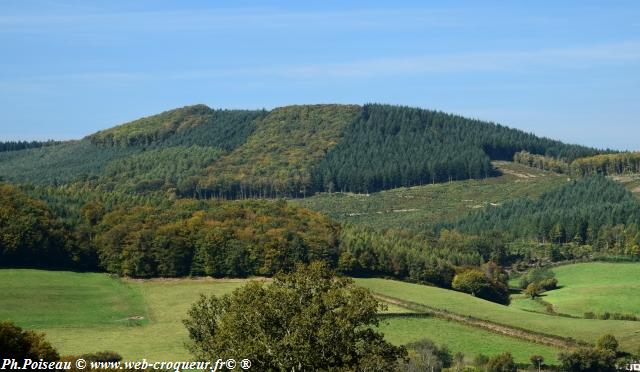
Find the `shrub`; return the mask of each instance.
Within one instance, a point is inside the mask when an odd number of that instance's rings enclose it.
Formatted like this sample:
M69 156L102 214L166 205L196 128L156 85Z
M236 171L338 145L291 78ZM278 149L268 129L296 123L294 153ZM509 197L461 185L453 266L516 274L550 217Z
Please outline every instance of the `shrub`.
M538 283L530 283L526 288L524 292L526 295L532 299L538 297L541 292L541 288Z
M598 339L597 344L597 348L601 350L605 350L610 351L616 353L619 345L617 340L613 335L609 334L605 334Z
M59 355L55 349L44 339L44 334L38 333L32 331L24 330L8 321L0 322L0 350L3 357L10 357L18 359L41 359L45 361L59 361Z
M602 320L607 320L611 318L611 314L608 312L606 312L602 314L597 317Z
M431 371L438 372L445 368L449 368L452 364L452 357L449 349L445 346L439 347L429 340L425 339L408 345L406 347L413 351L413 352L405 367L406 372Z
M88 361L101 362L117 362L122 360L122 357L118 353L111 351L105 351L87 354L85 354L79 357Z
M488 361L486 365L486 372L517 372L517 367L514 361L512 356L510 352L505 352L505 353L491 357Z
M596 315L594 312L585 312L584 314L584 318L587 319L596 319L597 316Z
M581 349L566 353L562 353L558 356L561 363L561 371L572 372L611 372L616 371L615 361L616 361L614 352L590 348L588 349Z
M476 355L473 362L474 366L481 368L485 366L488 362L489 361L489 357L483 354L480 354Z
M547 291L557 289L558 280L555 278L549 278L539 282L540 287L545 291Z

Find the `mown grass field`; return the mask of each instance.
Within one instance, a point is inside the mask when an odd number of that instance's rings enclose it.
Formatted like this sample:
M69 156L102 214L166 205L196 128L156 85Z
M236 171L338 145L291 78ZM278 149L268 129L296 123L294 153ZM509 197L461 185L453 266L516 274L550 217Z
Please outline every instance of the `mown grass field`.
M308 198L290 200L294 204L323 213L339 221L372 227L377 229L392 228L421 229L431 224L461 217L475 210L498 204L508 200L520 197L535 197L566 182L568 176L540 170L509 162L494 162L494 166L502 172L502 176L478 180L455 181L448 183L394 189L371 194L325 193Z
M627 321L578 319L555 316L531 312L509 306L503 306L476 298L469 295L438 288L390 280L373 278L356 279L357 284L383 295L447 310L454 313L541 333L566 337L593 343L602 335L608 333L613 334L620 342L622 348L629 351L635 351L640 345L640 322Z
M588 311L600 314L607 312L611 313L632 314L640 316L640 263L619 263L591 262L560 266L553 269L555 273L561 288L543 294L542 299L552 304L556 312L582 317ZM512 304L517 307L529 307L533 301L526 299L519 299Z
M190 305L202 294L220 294L228 293L244 284L246 280L183 279L123 280L103 274L42 271L38 270L11 270L0 270L0 292L9 294L0 298L0 319L9 319L22 326L46 333L49 340L64 354L76 354L106 350L116 351L129 361L144 358L151 360L179 360L191 358L184 345L187 340L187 334L182 322ZM385 319L381 327L387 338L393 343L404 344L424 338L428 338L439 344L447 344L454 352L461 351L470 358L479 353L494 354L510 349L519 361L525 362L530 355L535 353L543 355L550 361L555 360L556 349L523 341L437 318L410 318L394 317ZM387 313L407 313L413 311L389 303ZM133 316L145 318L142 320L126 321Z

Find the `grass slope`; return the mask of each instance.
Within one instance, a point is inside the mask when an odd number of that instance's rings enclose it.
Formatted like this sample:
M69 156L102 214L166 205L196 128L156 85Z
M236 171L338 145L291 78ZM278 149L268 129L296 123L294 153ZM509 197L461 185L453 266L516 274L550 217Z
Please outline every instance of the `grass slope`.
M394 317L384 321L380 328L390 342L397 344L404 344L424 339L429 339L440 345L447 345L453 354L461 351L470 362L477 354L494 355L507 351L511 352L518 363L528 363L530 356L536 354L544 356L546 362L553 364L557 362L558 349L550 346L541 345L501 335L477 328L446 320L432 317L422 318Z
M640 322L624 321L608 321L568 318L535 313L482 300L469 295L439 288L383 279L369 278L367 279L356 279L357 284L383 295L422 304L440 309L444 309L457 314L469 316L515 327L557 336L570 337L588 342L593 343L603 334L610 333L616 336L625 350L634 351L640 346Z
M593 262L560 266L553 269L559 282L561 288L544 294L542 299L552 304L556 312L580 316L589 311L599 314L607 312L640 315L640 277L637 272L640 268L640 263L615 263ZM521 299L513 304L517 307L528 307L533 300Z
M182 322L190 305L202 294L225 294L242 285L245 281L218 281L202 279L204 280L166 280L131 282L127 284L142 293L149 318L148 325L134 325L52 328L36 329L46 333L49 340L64 354L74 354L104 350L114 350L121 354L125 360L137 360L144 358L151 360L188 360L190 355L184 346L187 339L187 334Z
M448 183L395 189L369 194L335 193L323 193L309 198L291 200L299 205L328 215L336 220L380 229L385 228L405 228L418 230L428 225L463 216L472 211L523 196L535 197L550 189L561 185L566 182L566 176L531 168L514 163L501 161L492 163L503 174L498 177L481 180L456 181Z
M0 291L3 295L0 304L0 319L10 319L21 326L42 328L110 326L116 327L126 324L126 318L137 316L147 317L142 295L138 289L103 274L89 273L78 273L32 270L8 269L0 271Z
M187 340L187 334L182 322L190 305L202 294L224 295L244 284L246 280L183 279L135 280L120 280L104 274L85 274L31 270L10 270L0 270L0 292L7 295L0 298L0 319L8 319L16 322L20 325L46 333L49 340L64 354L75 354L105 350L116 350L126 359L179 360L191 357L183 345ZM517 359L524 362L528 356L535 353L544 355L547 360L554 360L555 351L548 347L517 340L479 329L436 318L411 318L394 317L384 320L381 329L392 343L403 344L427 337L439 344L446 344L454 351L463 351L468 357L480 353L493 354L508 350L512 350ZM412 311L396 305L389 305L388 313L404 313ZM129 316L144 316L143 322L123 321Z

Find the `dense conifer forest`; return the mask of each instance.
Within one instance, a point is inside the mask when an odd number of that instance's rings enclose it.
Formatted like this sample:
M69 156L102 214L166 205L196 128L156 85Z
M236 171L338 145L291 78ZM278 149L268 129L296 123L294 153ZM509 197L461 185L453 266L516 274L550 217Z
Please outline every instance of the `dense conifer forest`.
M598 153L594 149L562 143L498 125L433 111L397 106L375 105L365 105L354 122L346 129L343 140L331 150L314 171L314 179L317 190L334 191L370 192L392 188L474 178L486 178L492 175L490 160L511 160L516 152L525 150L538 154L551 156L569 160Z

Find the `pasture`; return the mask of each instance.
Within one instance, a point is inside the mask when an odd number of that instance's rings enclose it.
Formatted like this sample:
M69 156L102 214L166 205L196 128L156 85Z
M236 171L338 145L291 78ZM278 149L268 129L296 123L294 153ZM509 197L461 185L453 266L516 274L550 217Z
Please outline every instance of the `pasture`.
M558 348L538 344L494 333L489 331L434 317L419 318L397 317L384 320L380 328L390 342L397 344L406 344L427 338L439 345L446 345L452 353L462 352L470 363L477 354L493 355L508 351L512 353L516 361L520 363L528 363L530 356L535 354L542 355L548 363L557 363Z
M12 320L21 326L46 333L49 340L64 354L78 354L97 351L112 350L121 354L127 360L146 358L150 360L181 360L191 358L184 345L187 340L187 334L182 322L190 305L202 294L226 294L244 284L247 280L180 279L124 280L104 274L60 272L33 270L12 270L0 270L0 291L10 295L0 298L0 318ZM404 344L424 338L428 338L439 344L448 345L453 352L461 351L470 359L478 353L493 354L508 350L512 351L517 360L524 362L532 354L542 354L548 360L555 360L556 350L547 346L539 345L437 318L405 318L400 316L388 318L382 322L381 329L390 341L397 344ZM413 311L389 303L387 313L409 313Z
M0 319L15 321L18 325L46 333L49 341L64 354L76 354L108 350L116 351L127 360L137 360L144 357L150 360L183 360L191 357L184 346L187 339L187 334L182 322L190 305L202 294L225 294L244 284L245 280L183 279L123 280L103 274L42 271L38 270L12 270L0 270L0 292L6 295L0 299ZM130 317L143 317L142 320L125 320Z
M622 349L635 352L640 345L640 322L629 321L599 320L569 318L536 313L508 306L501 305L490 302L462 293L439 288L390 280L374 278L356 279L357 284L382 295L426 305L434 308L446 310L456 314L468 316L534 332L565 337L570 337L590 343L594 343L602 335L608 333L613 334L620 342Z
M561 288L547 292L542 295L543 300L552 304L556 312L582 317L585 312L593 312L597 314L602 314L606 312L613 313L632 314L640 317L640 276L638 272L640 264L636 263L622 263L590 262L559 266L552 269L555 273ZM533 301L526 299L520 299L514 302L514 306L521 307L529 307Z

